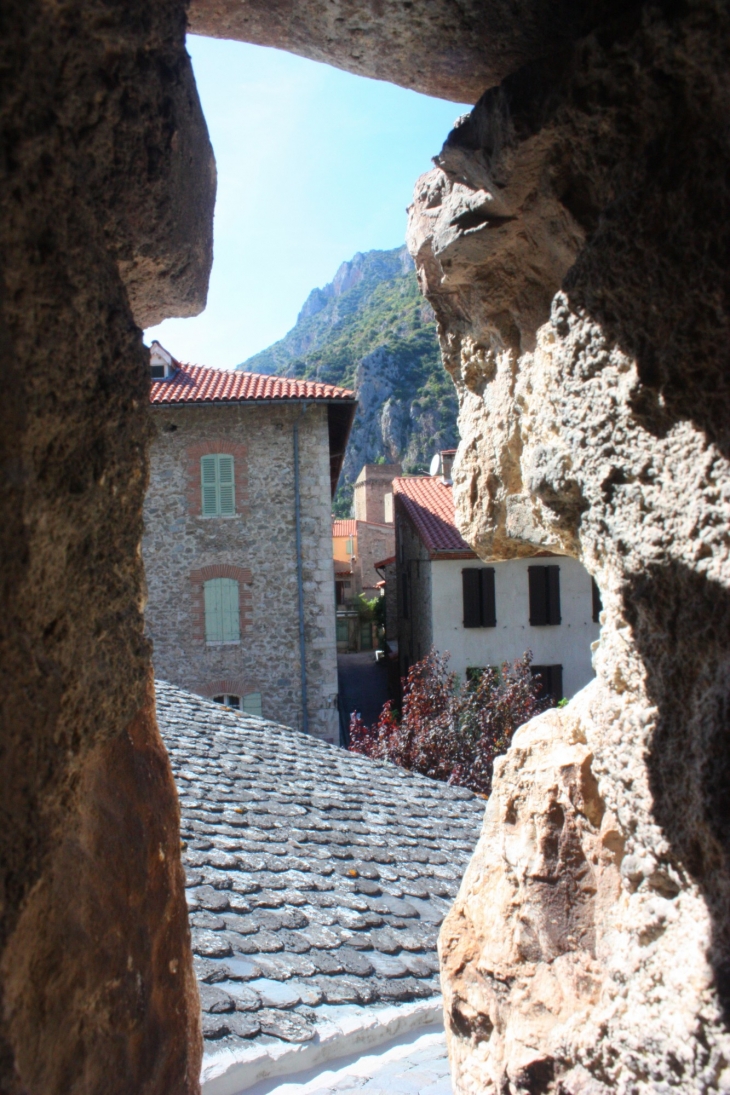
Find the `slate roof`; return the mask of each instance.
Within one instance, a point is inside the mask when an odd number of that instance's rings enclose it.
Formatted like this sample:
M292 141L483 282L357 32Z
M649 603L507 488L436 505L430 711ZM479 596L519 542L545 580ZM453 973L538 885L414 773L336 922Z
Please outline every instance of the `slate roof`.
M432 553L468 558L477 558L456 528L452 487L437 476L399 477L393 480L393 495L398 499L413 523L426 548Z
M195 403L229 403L251 401L307 400L331 402L355 402L355 392L324 383L246 372L228 371L202 366L175 362L177 370L172 378L152 381L150 398L153 405L165 405Z
M436 946L438 927L453 899L481 828L484 803L466 789L451 787L345 751L279 725L234 712L164 682L156 682L158 720L170 757L180 796L182 838L195 967L200 982L206 1052L257 1040L276 1044L309 1042L337 1005L356 1005L364 1010L437 996L440 992Z

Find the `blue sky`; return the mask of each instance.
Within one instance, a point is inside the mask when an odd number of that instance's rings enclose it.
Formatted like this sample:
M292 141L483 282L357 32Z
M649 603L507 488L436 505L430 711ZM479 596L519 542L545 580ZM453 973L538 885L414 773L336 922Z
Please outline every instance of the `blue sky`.
M229 369L283 336L292 326L309 291L330 281L340 263L359 251L393 248L404 243L406 213L417 177L430 167L456 117L468 108L353 75L279 51L245 44L190 36L188 45L218 167L218 190L215 216L214 259L207 308L198 318L168 321L146 332L146 342L156 337L179 359Z

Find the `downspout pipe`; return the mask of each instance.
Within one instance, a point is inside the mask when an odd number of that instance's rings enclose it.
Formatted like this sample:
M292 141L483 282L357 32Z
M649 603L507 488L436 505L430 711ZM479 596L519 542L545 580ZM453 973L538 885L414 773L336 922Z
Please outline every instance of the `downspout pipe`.
M307 407L305 402L300 408L300 412L294 422L293 433L295 521L297 585L300 668L302 716L302 729L304 733L309 733L305 638L302 546L301 523L299 432L299 422Z

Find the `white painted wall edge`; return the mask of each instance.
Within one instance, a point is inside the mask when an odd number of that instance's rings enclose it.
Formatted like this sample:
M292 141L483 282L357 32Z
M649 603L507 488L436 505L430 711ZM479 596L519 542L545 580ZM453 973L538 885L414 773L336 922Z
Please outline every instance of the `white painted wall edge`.
M284 1076L357 1054L362 1054L399 1036L436 1023L443 1023L443 1006L441 996L429 1000L379 1008L362 1008L361 1014L344 1016L336 1022L326 1022L319 1025L314 1039L304 1044L278 1043L245 1045L235 1049L227 1049L204 1057L201 1076L202 1095L239 1095L264 1079Z

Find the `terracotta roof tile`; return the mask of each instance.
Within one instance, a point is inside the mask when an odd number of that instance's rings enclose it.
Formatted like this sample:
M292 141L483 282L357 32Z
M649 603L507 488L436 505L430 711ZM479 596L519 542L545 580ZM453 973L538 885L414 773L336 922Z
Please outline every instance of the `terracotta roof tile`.
M236 371L226 371L203 366L177 363L177 371L171 379L153 381L151 387L151 403L157 405L188 403L209 403L280 400L299 400L348 401L356 399L354 392L327 384L275 376Z
M393 494L399 498L425 546L432 552L462 553L466 556L473 557L473 553L461 536L455 524L455 512L451 485L443 482L440 477L423 476L396 478L393 482Z
M334 519L332 523L332 537L352 537L357 535L357 521L353 519Z

